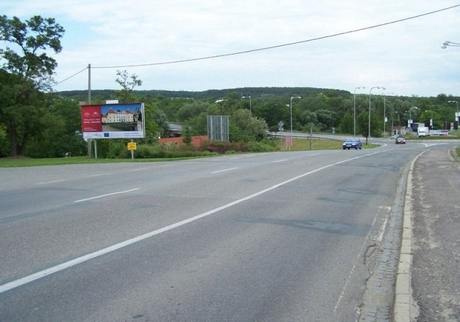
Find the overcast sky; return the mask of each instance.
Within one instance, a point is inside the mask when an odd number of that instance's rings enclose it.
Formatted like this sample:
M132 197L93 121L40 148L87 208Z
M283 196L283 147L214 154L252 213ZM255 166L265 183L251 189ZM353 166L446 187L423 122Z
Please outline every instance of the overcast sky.
M412 96L460 95L460 46L441 47L445 41L460 42L460 1L446 0L431 1L411 0L276 0L237 0L231 1L209 0L46 0L2 0L0 4L0 13L10 17L17 16L23 21L35 15L54 18L66 31L62 40L63 51L54 56L58 63L55 80L60 82L54 90L84 90L88 88L88 75L87 66L91 64L91 89L121 89L116 82L117 70L137 75L144 83L139 89L180 90L198 91L242 87L306 87L338 89L359 93L369 93L371 87L381 86L386 88L385 94ZM0 42L0 49L9 45L4 42ZM378 94L381 90L373 88L372 93Z

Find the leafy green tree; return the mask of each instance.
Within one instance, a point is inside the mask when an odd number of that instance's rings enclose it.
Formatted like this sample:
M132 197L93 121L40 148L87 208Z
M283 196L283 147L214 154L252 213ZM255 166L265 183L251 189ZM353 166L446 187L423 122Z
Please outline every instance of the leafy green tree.
M153 119L158 126L159 132L160 133L158 133L160 137L169 137L169 123L167 115L162 111L164 110L156 109L153 113Z
M3 125L0 124L0 157L7 157L10 149L8 144L9 144L6 131Z
M158 110L158 107L154 104L150 103L146 103L144 104L145 112L145 116L144 114L145 120L145 138L140 142L142 143L151 144L157 142L158 138L158 134L162 131L156 121L155 116Z
M116 79L116 82L123 88L116 92L117 99L123 103L127 103L138 102L138 99L136 95L134 95L133 90L138 87L142 85L142 80L140 80L136 74L128 75L128 72L126 70L122 71L117 70L117 76L120 77Z
M335 126L337 119L336 120L336 115L337 113L333 111L322 109L321 110L317 110L316 113L318 120L319 126L321 131L325 131Z
M192 136L191 131L189 127L190 126L185 126L183 135L183 139L182 140L185 145L190 146L192 141Z
M281 120L285 124L284 127L286 129L290 120L290 111L289 107L287 103L281 99L267 99L269 100L262 101L255 110L258 111L253 115L257 115L260 118L264 119L269 126L278 128L278 124ZM286 101L289 102L289 100Z
M235 142L240 141L247 142L256 141L260 141L266 137L268 129L268 127L265 121L261 119L252 116L249 110L242 109L235 112L230 118L230 141Z
M301 121L304 125L312 123L312 124L316 125L318 122L317 114L316 113L309 110L306 110L302 112L301 117Z
M0 19L0 40L14 45L19 48L18 52L7 46L3 53L3 57L6 61L3 67L8 76L3 71L0 78L2 90L1 94L3 102L0 106L0 121L5 127L10 143L10 156L26 156L29 139L43 130L46 114L44 95L39 91L50 89L53 82L52 76L57 65L56 60L49 55L50 51L58 54L62 49L60 40L64 33L64 29L51 18L43 18L39 16L34 16L30 19L23 22L17 17L9 18L3 15ZM4 82L8 79L12 82Z
M207 133L207 117L208 113L207 112L203 112L196 116L188 119L184 124L184 126L188 127L191 131L191 135L206 135ZM213 114L215 115L215 113L209 113L210 115Z
M208 106L207 103L198 101L194 101L185 104L178 110L176 116L176 120L180 122L185 122L189 119L194 117L198 115L204 111L206 111Z
M42 129L46 126L45 121L46 110L44 107L45 103L43 94L34 88L34 84L29 80L23 79L20 75L10 74L1 69L0 79L2 80L0 88L0 95L2 99L2 103L0 106L0 122L4 125L10 144L10 157L23 156L27 155L27 145L30 138L34 135L38 135Z
M48 103L47 112L44 118L45 125L41 131L30 140L29 144L28 155L32 157L62 157L67 153L73 156L85 155L86 151L86 141L82 138L81 127L80 107L75 101L64 98L58 97L48 94Z
M342 118L339 124L338 129L340 133L347 134L352 134L354 133L353 122L353 114L351 113L346 113Z

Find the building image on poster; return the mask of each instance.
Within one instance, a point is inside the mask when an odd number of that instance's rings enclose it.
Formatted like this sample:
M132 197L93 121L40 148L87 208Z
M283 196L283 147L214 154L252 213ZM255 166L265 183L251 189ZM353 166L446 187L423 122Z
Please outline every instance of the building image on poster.
M81 109L83 138L87 139L101 139L144 138L144 103L134 103L132 104L115 104L93 105L83 105Z

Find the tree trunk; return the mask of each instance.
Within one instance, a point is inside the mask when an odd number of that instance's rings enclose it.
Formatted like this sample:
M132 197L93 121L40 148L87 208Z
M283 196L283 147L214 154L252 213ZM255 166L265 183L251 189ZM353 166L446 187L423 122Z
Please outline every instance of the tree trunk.
M18 152L19 156L26 156L27 152L27 147L28 135L27 133L23 135L21 146L18 146Z
M10 139L11 147L10 153L10 157L17 157L17 147L18 149L17 142L17 136L13 126L9 125L11 126L8 126L8 131Z

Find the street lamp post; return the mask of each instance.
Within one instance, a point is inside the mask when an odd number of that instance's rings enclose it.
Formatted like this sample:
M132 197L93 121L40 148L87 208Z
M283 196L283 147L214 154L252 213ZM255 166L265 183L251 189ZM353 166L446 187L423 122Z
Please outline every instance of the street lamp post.
M430 129L434 129L434 114L432 110L425 110L425 112L430 112Z
M353 114L353 128L354 138L356 135L356 102L355 97L357 88L358 89L365 89L365 87L357 87L354 89L353 100L353 107L354 105Z
M290 101L290 138L291 142L290 143L292 146L293 129L293 121L292 104L292 100L295 99L299 99L302 97L298 96L291 96Z
M398 116L398 128L400 125L400 117L398 112L397 111L393 111L392 116L392 133L391 133L392 135L396 133L393 132L395 131L394 128L394 114L397 114Z
M381 89L386 90L384 89L386 88L377 86L375 87L371 87L369 93L369 101L368 124L368 138L367 143L368 145L370 141L371 125L371 95L372 89L376 88L377 89Z
M250 113L252 116L252 104L251 95L247 96L242 96L243 99L248 98L249 98L250 104Z
M414 106L410 108L409 111L410 116L409 121L409 125L411 132L412 130L412 126L413 122L411 113L412 111L412 109L414 109L418 110L418 107Z
M385 134L386 120L386 97L384 94L384 103L383 120L383 134L385 138ZM387 95L393 94L395 93L387 93Z
M458 43L450 41L445 41L441 47L442 49L446 49L448 46L459 47L460 47L460 43Z
M458 101L456 101L450 100L452 101L448 101L448 103L456 103L457 107L456 118L455 122L456 120L458 123L459 119L459 115L460 117L459 112Z

